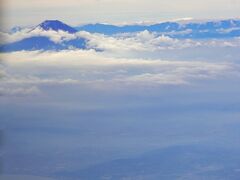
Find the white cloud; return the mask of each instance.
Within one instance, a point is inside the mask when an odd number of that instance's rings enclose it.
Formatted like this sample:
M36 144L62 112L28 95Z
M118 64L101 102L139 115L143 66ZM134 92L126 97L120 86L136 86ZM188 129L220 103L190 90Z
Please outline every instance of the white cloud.
M36 87L40 89L44 86L65 86L72 85L81 87L102 88L100 89L110 90L114 88L119 88L128 89L127 86L148 87L158 87L164 85L181 85L194 83L197 80L213 78L218 78L222 76L227 76L236 71L231 64L223 63L211 63L199 61L174 61L160 60L140 59L122 58L110 57L103 53L99 53L92 50L88 51L78 50L67 50L69 51L51 52L41 52L37 51L27 52L26 51L2 54L1 57L5 60L4 67L6 74L1 80L1 84L5 87L1 91L8 91L8 94L20 93L24 94L25 89L18 89L24 87L24 88L28 87L32 90L26 90L26 94L33 91L30 87ZM9 87L15 87L16 92L11 92Z
M12 34L1 32L0 33L0 37L3 41L2 40L1 44L10 43L22 40L26 38L28 38L36 36L42 36L47 37L51 40L56 43L60 43L63 41L70 40L76 38L76 36L67 32L63 31L52 31L54 30L45 31L40 28L37 28L33 30L31 28L27 28Z
M233 31L239 31L240 29L239 27L232 27L234 28L222 29L217 29L218 32L225 34L229 33Z
M5 84L19 84L19 85L23 84L40 85L38 84L47 85L61 85L74 84L78 84L79 82L78 80L70 79L71 78L66 79L60 78L62 79L50 78L52 79L46 78L41 78L34 76L29 76L25 77L17 76L13 77L9 76L11 77L7 78L6 77Z
M84 32L79 32L75 34L70 34L66 32L62 31L58 31L58 32L50 30L49 31L45 31L39 28L30 31L30 29L24 29L20 31L13 34L4 33L0 33L1 39L3 39L2 43L9 43L18 41L23 39L35 36L42 36L47 37L54 42L60 44L66 41L75 39L80 38L86 39L87 47L90 49L98 49L103 50L109 52L129 52L133 51L152 52L162 50L167 50L182 49L198 47L240 47L240 39L236 38L227 40L205 40L177 39L171 38L165 35L150 32L146 30L141 32L133 33L126 33L120 34L113 36L109 36L101 34ZM71 47L68 48L71 49Z
M101 49L107 51L119 52L120 51L129 51L127 52L136 51L150 51L150 52L162 50L174 50L191 48L200 47L240 47L240 38L234 38L227 40L226 39L222 40L200 40L184 39L180 39L170 38L169 36L150 32L148 30L136 33L123 34L119 34L113 37L100 34L91 34L87 32L79 32L78 35L80 37L86 38L88 41L89 48L96 48Z

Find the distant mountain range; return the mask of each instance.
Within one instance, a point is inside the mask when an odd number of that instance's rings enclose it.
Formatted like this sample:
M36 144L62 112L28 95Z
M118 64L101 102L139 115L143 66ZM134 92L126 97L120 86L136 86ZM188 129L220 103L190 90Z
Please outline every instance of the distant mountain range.
M90 24L82 26L74 27L79 31L85 31L93 33L100 33L108 35L116 34L121 33L129 33L142 31L147 30L153 32L162 33L174 38L226 38L240 36L240 20L221 20L219 21L213 21L197 23L197 22L184 23L172 22L166 22L157 24L149 25L130 25L120 26L101 24Z
M107 35L111 35L123 33L134 33L146 30L150 32L154 32L160 35L165 35L174 38L206 39L215 38L215 39L224 38L229 38L240 37L240 20L233 20L224 20L204 22L191 22L187 23L173 22L167 22L150 25L127 25L121 26L101 24L90 24L76 27L72 27L57 20L47 20L36 26L30 29L28 33L38 30L45 32L50 31L62 31L70 34L74 34L80 31L86 31L92 33L99 33ZM0 46L0 51L3 52L15 51L26 50L59 50L71 48L86 49L87 40L83 38L78 38L69 40L65 40L60 43L53 42L49 37L42 35L35 35L30 37L25 38L16 42L8 43ZM17 28L13 28L9 34L13 34L19 32L24 29L20 27L15 27Z

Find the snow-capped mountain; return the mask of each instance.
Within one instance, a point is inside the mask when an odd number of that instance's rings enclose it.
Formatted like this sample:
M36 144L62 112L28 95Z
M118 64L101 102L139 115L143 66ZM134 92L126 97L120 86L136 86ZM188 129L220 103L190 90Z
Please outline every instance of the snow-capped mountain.
M46 31L50 30L57 31L61 30L69 33L76 33L77 31L77 30L70 26L58 20L47 20L43 22L35 27L33 30L39 28Z
M145 25L141 24L137 25L127 25L121 26L101 24L90 24L74 28L60 21L56 20L47 20L34 27L27 31L21 28L16 28L11 31L7 36L22 36L22 32L26 33L25 34L22 39L7 43L0 46L0 51L4 52L7 51L34 50L59 50L72 48L81 49L87 49L87 40L84 38L75 35L79 31L86 31L90 33L99 33L111 36L115 34L119 34L123 33L128 34L144 31L154 32L160 36L164 35L171 38L184 39L209 39L213 38L216 39L231 38L240 37L240 20L236 20L225 20L202 22L189 22L185 23L179 22L167 22L149 25ZM62 37L63 34L68 37ZM59 38L56 40L55 38Z
M10 43L5 44L1 46L0 47L0 51L5 52L17 51L26 50L61 50L71 48L85 49L86 45L86 43L85 39L76 37L75 39L65 39L58 41L60 42L52 40L50 34L60 36L58 33L60 31L65 32L63 33L72 35L77 32L77 30L57 20L47 20L32 28L28 31L29 37L25 34L26 38L24 38L18 41ZM22 34L21 33L21 29L16 29L16 33ZM53 33L50 31L55 31L55 34L51 34Z

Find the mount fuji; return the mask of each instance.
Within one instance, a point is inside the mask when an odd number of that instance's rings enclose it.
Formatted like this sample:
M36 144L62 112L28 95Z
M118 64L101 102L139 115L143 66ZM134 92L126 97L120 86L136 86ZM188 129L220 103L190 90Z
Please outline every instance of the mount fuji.
M56 41L51 40L49 36L42 34L38 35L34 33L34 31L38 31L45 32L53 31L57 32L62 31L71 34L73 34L77 32L77 30L57 20L46 20L33 28L28 32L29 34L33 33L33 35L33 36L25 38L19 41L2 45L1 47L0 45L0 51L3 52L8 52L25 50L29 51L38 50L61 50L70 48L85 49L86 47L86 40L82 38L78 38L69 40L64 40L60 43L54 42Z
M56 31L60 31L60 30L70 33L76 33L77 31L77 30L70 26L58 20L47 20L38 25L34 28L33 29L33 30L39 28L46 31L51 30Z
M112 36L116 34L127 33L134 33L147 30L147 31L156 33L160 36L162 35L167 36L171 38L184 39L217 39L236 38L240 37L240 19L230 19L228 20L209 21L203 22L167 22L149 25L129 25L121 26L101 24L89 24L81 26L76 27L72 27L58 20L47 20L30 29L27 33L30 34L25 35L23 39L13 42L4 44L0 46L0 52L8 52L26 50L61 50L73 48L78 49L87 49L87 39L80 37L74 35L79 31L86 31L90 33L97 33L104 34L108 36ZM55 31L55 35L61 36L59 32L65 32L65 34L71 35L74 37L70 39L65 39L60 37L61 42L57 42L50 38L48 35ZM18 35L15 33L21 33L23 30L23 28L19 27L13 30L8 35Z

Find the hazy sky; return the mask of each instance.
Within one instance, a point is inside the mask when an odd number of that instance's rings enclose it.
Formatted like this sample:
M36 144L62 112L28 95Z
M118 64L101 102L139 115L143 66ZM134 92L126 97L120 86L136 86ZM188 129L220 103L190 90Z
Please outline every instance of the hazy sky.
M240 7L240 0L194 0L171 0L167 1L159 0L105 0L53 0L46 0L37 1L31 0L1 0L1 5L4 11L4 17L5 27L17 25L26 25L35 24L46 19L57 19L65 21L67 23L76 25L77 24L93 22L103 22L118 23L125 22L148 21L158 21L181 18L190 17L201 19L212 18L226 18L239 17Z

